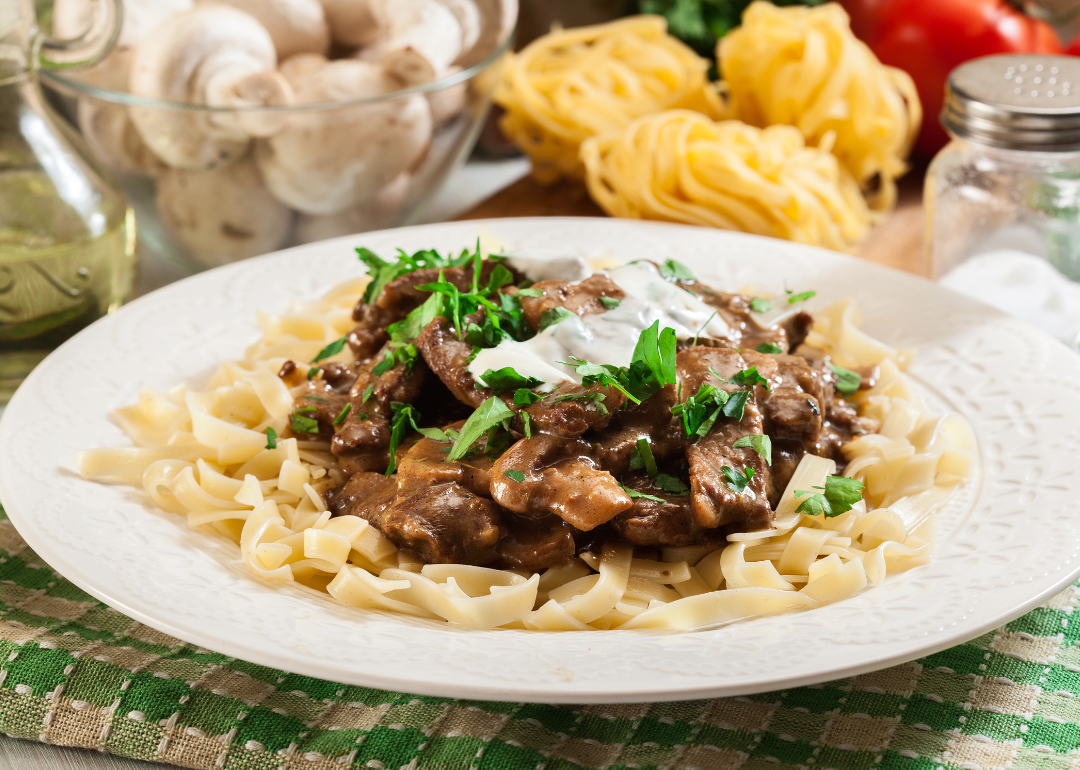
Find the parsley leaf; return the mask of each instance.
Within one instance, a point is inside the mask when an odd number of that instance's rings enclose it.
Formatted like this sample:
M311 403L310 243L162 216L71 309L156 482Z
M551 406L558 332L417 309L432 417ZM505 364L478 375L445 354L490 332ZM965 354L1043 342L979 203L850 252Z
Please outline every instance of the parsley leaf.
M606 404L606 394L599 392L593 392L591 393L571 393L558 396L552 399L551 404L563 401L572 400L593 401L598 412L603 415L609 414Z
M623 393L629 399L635 403L640 403L639 399L629 392L620 380L625 379L622 368L611 365L597 365L574 357L570 358L576 363L558 362L574 369L582 378L582 385L587 386L598 383L605 387L615 389ZM578 398L587 397L578 395ZM565 400L560 398L556 400Z
M374 383L367 386L362 393L361 403L366 403L373 394L374 387Z
M525 438L530 439L532 438L531 420L530 415L526 412L522 412L521 415L523 420L524 432Z
M761 344L756 348L757 352L768 354L780 354L784 352L783 348L777 344L772 342L767 342Z
M576 317L575 313L563 307L554 307L543 311L540 318L538 333L541 333L550 327L556 325L566 319L572 317Z
M687 496L691 493L686 485L678 478L664 473L660 473L653 482L657 487L670 494L678 496Z
M836 377L835 388L838 392L847 397L853 396L859 390L861 383L861 377L858 373L831 363L829 363L830 368Z
M460 430L460 433L451 450L447 459L453 461L461 459L478 440L490 429L508 422L515 415L500 398L492 396L481 404L470 416Z
M750 303L751 311L759 313L765 313L772 309L772 303L768 300L761 298L753 298Z
M298 410L294 412L291 419L291 426L294 432L299 433L319 433L319 424L317 420L298 413L303 410Z
M405 365L411 370L416 361L419 354L417 348L412 343L398 343L392 342L387 345L385 357L374 366L371 371L375 376L380 376L389 371L397 365Z
M444 257L434 250L421 250L410 255L400 250L397 259L393 262L386 261L370 250L362 247L356 249L359 258L367 267L371 279L365 291L363 299L365 304L370 304L378 298L386 284L398 277L422 268L440 268L464 266L479 257L479 244L474 252L466 249L457 257Z
M347 403L340 412L334 420L332 424L336 426L342 424L345 419L351 411L352 407L351 403Z
M497 370L489 369L480 375L480 379L487 385L497 391L515 390L519 388L530 389L543 384L543 380L533 377L520 375L511 367L504 367Z
M742 422L744 415L744 409L750 395L749 391L740 391L730 395L730 398L722 405L721 412L726 416L735 419L736 422Z
M673 259L666 259L659 269L660 275L670 281L684 281L691 282L697 280L687 266Z
M686 435L690 437L705 437L720 414L722 408L731 398L731 394L708 383L702 383L697 392L685 401L672 407L671 411L673 415L681 416Z
M336 355L343 350L347 340L347 336L344 336L339 339L332 342L319 351L315 357L311 362L313 364Z
M423 330L432 320L444 314L444 295L434 292L425 302L413 310L403 320L387 326L387 331L390 335L391 340L398 342L410 342L418 337Z
M524 481L525 477L525 473L519 470L512 469L504 472L504 475L514 481L520 483Z
M528 297L535 298L544 296L544 292L542 290L530 288L520 288L516 295L519 297Z
M807 291L797 294L792 294L788 292L789 295L787 300L790 305L808 300L816 296L816 291Z
M309 368L307 375L307 379L309 380L313 379L316 374L320 371L319 367L313 366Z
M396 453L402 439L409 427L417 431L416 420L421 416L412 406L397 402L391 402L392 413L391 420L391 435L389 445L389 451L390 461L385 475L389 476L396 471Z
M743 436L731 445L734 448L748 448L752 449L766 461L767 465L771 466L772 462L772 446L770 437L766 435L751 434Z
M674 329L666 328L660 331L658 320L649 327L642 331L636 344L627 376L627 386L629 391L642 400L661 390L664 386L676 384L676 357L677 337Z
M631 499L640 498L662 503L667 502L663 498L639 492L628 487L624 484L619 483L621 488Z
M725 483L729 488L737 494L741 494L748 486L754 475L754 468L746 468L743 475L728 466L723 466L721 470L723 474L727 479Z
M636 445L636 451L641 460L643 467L650 478L657 478L659 473L655 459L651 449L649 438L642 437L637 440Z
M277 448L277 434L274 428L268 427L266 431L267 439L266 450L272 450Z
M759 374L755 365L747 369L741 370L727 381L737 385L751 388L760 383L764 386L766 391L770 390L768 380Z
M608 310L612 310L616 308L621 304L621 300L616 298L606 297L600 297L599 300L602 305Z
M543 396L526 389L519 389L514 392L513 403L518 406L528 406L542 400Z
M825 479L825 487L813 487L823 491L816 493L806 490L794 490L794 497L799 498L809 495L797 508L797 512L813 516L822 515L826 518L838 516L851 510L854 505L862 499L863 484L857 480L845 477L830 476Z

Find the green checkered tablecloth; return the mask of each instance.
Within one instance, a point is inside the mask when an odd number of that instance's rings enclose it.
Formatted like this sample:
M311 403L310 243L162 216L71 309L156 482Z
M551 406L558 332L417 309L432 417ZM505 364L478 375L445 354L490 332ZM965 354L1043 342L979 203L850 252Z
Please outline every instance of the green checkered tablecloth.
M918 661L847 680L742 698L649 704L570 706L459 701L341 685L269 669L188 645L125 617L73 586L31 552L5 517L0 519L0 733L54 744L99 749L123 756L195 768L339 770L343 768L537 770L580 768L698 768L705 769L804 768L933 770L937 768L1051 770L1080 767L1080 628L1070 623L1079 593L1077 585L1007 626L958 647Z

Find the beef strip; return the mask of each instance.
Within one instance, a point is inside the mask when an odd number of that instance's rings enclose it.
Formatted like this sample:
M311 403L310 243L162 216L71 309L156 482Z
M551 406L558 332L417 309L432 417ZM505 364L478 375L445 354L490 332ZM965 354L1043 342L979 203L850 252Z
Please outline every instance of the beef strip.
M331 445L332 452L339 457L343 469L349 473L381 470L387 467L390 459L388 450L391 434L392 402L409 404L416 398L429 374L428 366L419 358L410 366L399 362L379 376L371 370L385 357L380 355L362 366L350 393L351 409L343 422L336 428ZM369 386L371 394L365 399Z
M398 547L415 552L427 563L453 563L483 565L491 563L495 557L495 548L503 534L499 526L501 510L495 503L456 483L439 481L436 474L388 477L378 473L358 472L352 476L343 488L330 500L329 507L333 515L356 515L369 521Z
M807 447L807 451L817 455L834 459L841 471L846 462L841 451L842 445L856 436L876 432L879 427L874 420L859 417L855 408L850 404L835 390L836 376L832 370L830 358L824 351L803 345L799 351L799 355L794 357L815 373L816 380L821 382L824 418L821 433L813 447ZM860 389L869 389L878 376L875 367L869 367L867 371L860 373Z
M480 441L477 449L459 461L447 461L447 451L449 444L424 437L418 440L400 460L397 472L402 488L410 487L429 486L446 483L459 484L474 494L483 497L490 497L490 491L493 460L484 451L484 438ZM463 421L446 426L460 430Z
M607 308L600 302L601 297L621 300L625 298L625 293L605 274L597 273L578 283L556 280L538 282L529 288L545 293L540 297L521 297L522 307L527 321L534 329L538 329L544 311L557 307L561 307L583 316L606 312Z
M557 516L553 515L531 518L504 512L502 520L504 533L496 548L497 567L535 572L567 564L577 554L573 528Z
M458 339L448 319L438 316L421 333L414 343L427 364L458 400L474 408L478 407L494 393L490 388L477 387L477 382L467 367L467 361L472 357L472 344Z
M768 491L768 499L771 507L775 510L802 457L807 453L800 441L776 440L772 442L772 464L770 468Z
M492 470L491 494L494 500L509 510L535 518L554 513L578 530L589 531L608 521L619 513L631 507L631 500L611 474L597 466L592 445L585 441L559 438L545 433L519 441L497 460ZM526 478L519 482L506 475L507 471L522 472Z
M679 286L698 295L703 301L717 310L719 315L737 334L731 339L720 343L745 350L756 350L760 345L772 343L779 346L785 352L793 352L805 341L813 322L812 316L804 311L797 312L770 329L762 329L751 315L751 303L754 298L747 295L722 293L696 281L679 281Z
M735 449L732 445L742 436L763 433L762 418L754 398L746 402L743 418L739 423L721 416L706 437L700 439L687 449L687 456L690 466L692 509L697 524L707 528L726 527L734 531L754 531L770 527L774 516L766 495L769 479L769 471L762 457L750 448ZM708 381L717 386L732 391L737 389L725 381L749 365L735 349L696 347L678 353L677 366L685 398L696 393L701 384ZM749 468L755 473L743 492L734 492L723 472L724 466L741 475ZM709 369L715 370L724 381L718 381Z
M701 543L708 531L698 524L692 512L691 497L673 495L658 488L644 472L634 472L624 477L624 484L637 492L659 498L661 502L645 498L633 498L633 507L617 516L609 523L609 527L631 544L648 547L669 546L684 546Z
M670 409L677 402L675 386L667 386L640 404L633 405L615 415L609 427L593 439L593 455L600 467L617 477L626 473L639 439L645 438L649 441L651 451L658 462L682 453L687 445L687 440L680 422L671 415Z

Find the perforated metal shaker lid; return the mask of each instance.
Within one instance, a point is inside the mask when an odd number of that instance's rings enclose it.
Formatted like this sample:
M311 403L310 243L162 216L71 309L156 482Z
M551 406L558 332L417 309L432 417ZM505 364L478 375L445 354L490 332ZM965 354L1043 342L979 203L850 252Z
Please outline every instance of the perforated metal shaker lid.
M944 126L955 135L993 146L1027 151L1060 152L1080 150L1080 57L1036 54L1010 54L984 57L970 61L956 68L949 77L942 119Z

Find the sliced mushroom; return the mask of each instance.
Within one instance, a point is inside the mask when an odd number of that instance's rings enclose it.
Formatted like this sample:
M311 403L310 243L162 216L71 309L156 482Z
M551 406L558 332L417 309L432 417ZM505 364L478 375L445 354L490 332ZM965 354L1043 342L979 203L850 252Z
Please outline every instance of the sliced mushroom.
M258 143L256 156L268 188L279 200L304 213L322 215L339 213L370 201L398 175L415 167L426 153L432 134L431 110L422 95L323 110L300 111L291 117L288 127L276 136ZM296 95L298 103L319 103L362 99L395 90L395 84L378 65L356 60L337 60L302 81Z
M347 48L353 48L369 45L379 36L382 26L374 6L380 0L320 0L323 6L333 42L338 45Z
M272 38L262 25L249 14L225 5L199 5L154 31L136 47L129 83L132 94L148 98L216 107L251 106L255 104L278 104L291 102L291 92L285 79L265 76L276 67L277 59ZM133 106L130 114L143 139L165 163L176 168L193 169L208 168L244 154L249 142L249 129L236 113L218 113ZM258 81L255 88L244 81L253 76Z
M166 169L157 181L157 205L162 221L176 240L193 259L206 266L215 266L276 250L286 241L291 225L293 214L267 191L251 155L209 170Z
M373 200L361 206L334 214L321 216L317 215L301 214L298 219L296 231L297 240L301 243L308 243L348 235L391 227L397 223L410 188L412 174L403 172L378 192Z
M250 14L262 24L269 33L274 43L279 60L301 53L312 53L327 54L330 44L330 32L322 4L317 0L218 0Z

